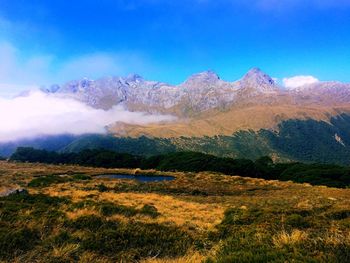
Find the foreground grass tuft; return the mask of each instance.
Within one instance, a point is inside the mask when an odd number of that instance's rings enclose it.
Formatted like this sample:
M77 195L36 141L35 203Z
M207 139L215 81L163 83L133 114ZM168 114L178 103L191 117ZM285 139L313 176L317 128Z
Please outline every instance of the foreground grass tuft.
M110 180L98 178L93 175L113 173L133 173L134 170L113 170L71 166L47 166L39 164L2 163L1 187L8 185L12 189L26 188L26 191L19 192L0 198L0 262L152 262L156 263L209 262L350 262L350 210L349 189L339 189L265 180L222 175L208 172L197 173L167 172L151 171L158 175L170 175L177 178L170 182L148 183L140 183L130 180Z

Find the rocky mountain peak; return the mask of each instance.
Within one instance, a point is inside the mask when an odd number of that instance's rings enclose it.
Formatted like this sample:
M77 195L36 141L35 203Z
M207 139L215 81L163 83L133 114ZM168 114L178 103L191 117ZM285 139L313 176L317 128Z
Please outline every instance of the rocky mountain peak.
M221 79L220 78L214 71L210 70L209 70L199 73L195 74L189 77L185 83L201 82L212 83L210 82L215 82Z
M249 70L244 76L242 80L243 81L247 83L252 82L250 83L254 82L257 84L267 84L274 85L275 83L273 79L268 75L258 68L254 68L250 70Z
M127 76L126 79L127 82L138 82L136 83L142 82L144 81L143 77L137 74L131 74Z
M261 104L263 99L267 99L269 103L274 102L278 102L282 97L298 103L310 103L328 105L334 105L346 103L350 102L350 84L334 82L319 82L311 84L297 90L284 90L268 75L258 68L253 68L239 80L235 82L228 82L221 80L217 74L210 70L195 74L188 78L184 83L175 86L160 82L144 80L141 76L135 74L124 77L106 77L95 80L83 79L71 81L61 86L55 85L48 88L42 88L41 91L62 97L72 98L83 102L92 107L108 110L114 106L120 104L129 109L134 110L134 109L153 112L166 112L170 111L195 113L204 111L210 109L229 107L237 102L244 103Z
M252 68L254 69L249 70L240 81L241 85L242 86L256 89L262 92L273 92L277 90L278 90L278 86L275 82L268 74L264 73L261 69L257 68Z

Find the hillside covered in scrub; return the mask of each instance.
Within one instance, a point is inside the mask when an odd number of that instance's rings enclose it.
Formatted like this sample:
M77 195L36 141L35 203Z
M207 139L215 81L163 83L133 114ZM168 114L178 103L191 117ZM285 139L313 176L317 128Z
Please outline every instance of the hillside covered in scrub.
M133 180L111 179L96 177L102 174L134 174L135 170L126 169L96 168L76 166L1 162L0 233L0 260L6 262L144 262L152 263L171 262L282 262L290 261L301 262L350 262L350 210L349 189L339 189L287 182L271 181L218 174L210 172L158 172L154 170L137 170L138 174L152 176L173 176L175 180L169 181L144 183Z
M74 164L94 167L117 168L131 168L154 169L165 171L180 171L195 172L208 171L217 172L229 175L238 175L246 177L251 177L286 181L290 180L295 182L304 183L309 183L315 185L324 185L332 187L346 188L350 186L350 168L344 166L316 163L302 163L298 162L278 163L274 163L270 157L264 156L259 158L254 161L247 159L240 159L224 158L206 154L194 152L179 152L153 156L149 157L145 157L123 153L119 153L102 149L98 150L86 150L76 153L59 153L36 149L19 147L10 159L11 161L30 162L34 163L38 162L52 164Z
M71 103L82 112L88 109L85 119L73 112L66 112L61 116L41 116L33 119L29 116L18 121L17 132L13 131L5 124L0 132L0 155L9 156L19 147L31 147L60 152L78 152L85 149L97 149L102 148L123 153L149 156L182 151L194 151L223 157L256 159L262 156L269 156L276 161L316 162L345 165L350 165L350 107L350 84L338 82L318 82L291 89L283 87L267 74L257 68L253 68L240 79L233 82L223 81L215 72L207 71L192 75L180 85L171 85L161 82L146 80L136 75L125 77L110 77L93 80L82 79L51 87L44 88L35 92L25 92L13 100L19 105L9 112L17 111L22 104L26 105L38 100L34 105L59 105L66 110L66 103ZM19 116L25 116L32 108L24 110ZM32 114L42 114L44 109Z
M17 147L31 147L64 153L73 153L88 149L104 149L121 153L128 153L133 155L152 156L176 152L189 151L194 151L214 155L220 157L257 159L263 156L270 156L274 161L283 162L312 162L345 165L350 165L350 115L343 114L326 121L319 121L310 119L304 120L294 119L280 122L275 130L265 129L253 130L249 128L244 130L237 131L229 135L201 136L185 136L164 138L143 136L137 137L117 137L112 135L90 134L75 136L71 135L49 136L44 136L40 138L21 140L16 142L0 143L0 155L9 156L15 152ZM223 122L235 122L230 119Z

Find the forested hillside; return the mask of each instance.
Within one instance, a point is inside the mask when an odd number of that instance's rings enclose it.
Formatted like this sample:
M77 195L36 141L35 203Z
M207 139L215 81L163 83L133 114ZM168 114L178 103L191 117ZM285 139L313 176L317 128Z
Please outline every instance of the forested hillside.
M336 165L295 163L274 163L270 157L265 156L255 160L226 158L195 152L179 152L153 156L149 157L136 156L125 153L118 153L102 149L98 150L86 150L76 153L61 153L51 152L44 150L38 150L31 148L18 148L16 152L10 158L11 161L27 162L36 162L52 164L76 164L84 166L111 168L131 168L154 169L162 171L174 171L197 172L206 171L217 172L229 175L236 175L266 179L270 179L286 181L290 180L295 182L304 183L310 183L314 185L324 185L332 187L346 188L350 186L350 168Z
M117 137L110 135L99 135L95 134L79 136L56 136L33 140L28 140L16 143L0 145L0 155L9 156L19 146L25 146L55 151L63 153L79 152L85 149L104 149L122 153L127 153L135 155L151 156L181 151L192 151L210 154L221 157L257 159L263 156L269 156L275 161L297 161L310 163L315 162L333 164L350 165L350 115L343 114L333 118L328 122L312 120L289 120L281 122L276 130L269 130L263 129L259 131L245 130L239 131L230 136L221 135L210 137L151 138L143 136L137 138L125 137Z

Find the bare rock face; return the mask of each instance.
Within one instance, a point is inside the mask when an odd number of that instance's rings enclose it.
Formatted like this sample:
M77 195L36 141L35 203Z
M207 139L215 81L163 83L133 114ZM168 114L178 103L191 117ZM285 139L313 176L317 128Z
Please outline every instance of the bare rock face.
M271 77L263 72L258 68L252 68L239 82L239 84L241 88L250 88L254 90L259 93L275 93L279 91L279 87Z
M50 92L60 96L73 98L83 102L93 107L97 108L108 109L116 105L121 103L126 100L127 96L128 88L128 80L126 79L114 77L110 77L97 80L97 81L85 79L72 81L69 82L60 87L53 90L51 88Z
M296 98L300 101L308 101L311 103L325 105L341 105L346 104L350 102L350 84L348 84L337 82L319 82L314 84L305 85L293 91L291 91Z
M313 104L329 106L350 103L350 85L337 82L320 82L311 84L292 90L286 90L281 87L267 74L257 68L253 68L241 79L235 82L224 82L214 71L206 71L191 76L184 82L177 86L155 81L148 81L137 75L132 75L125 77L108 77L95 80L84 79L71 81L61 86L55 85L48 89L42 89L47 93L55 96L68 97L81 101L93 107L107 110L116 105L121 105L130 110L138 110L150 112L174 113L179 115L188 116L214 109L220 110L241 104L258 105L283 104L308 105Z
M221 81L219 76L214 72L210 70L208 71L202 72L191 76L181 85L190 89L199 89L206 88L218 85Z

